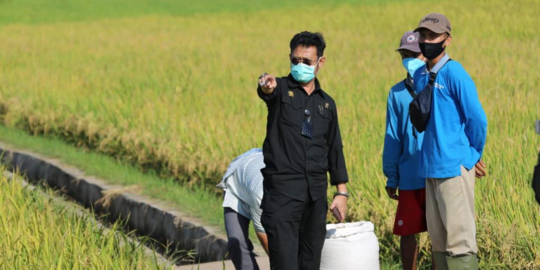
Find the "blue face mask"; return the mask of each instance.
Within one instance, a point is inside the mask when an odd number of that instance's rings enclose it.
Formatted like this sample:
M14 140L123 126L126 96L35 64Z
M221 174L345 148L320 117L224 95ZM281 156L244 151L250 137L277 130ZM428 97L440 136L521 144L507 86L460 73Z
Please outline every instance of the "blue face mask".
M417 69L424 66L425 65L424 61L421 60L417 58L406 58L402 60L402 64L412 77Z
M294 79L299 82L303 83L307 83L314 79L316 75L315 73L315 69L319 62L320 58L319 58L316 65L312 66L309 66L303 63L300 63L296 65L292 64L291 65L291 73Z

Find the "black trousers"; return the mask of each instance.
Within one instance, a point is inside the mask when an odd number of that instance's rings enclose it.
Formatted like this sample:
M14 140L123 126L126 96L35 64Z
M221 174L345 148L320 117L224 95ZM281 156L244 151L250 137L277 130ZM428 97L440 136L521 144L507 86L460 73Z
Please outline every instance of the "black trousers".
M269 246L270 265L272 270L314 270L320 268L320 260L326 232L326 216L328 207L325 195L316 201L312 201L307 190L305 200L293 199L274 190L265 195L265 204L261 218L261 222L268 236Z

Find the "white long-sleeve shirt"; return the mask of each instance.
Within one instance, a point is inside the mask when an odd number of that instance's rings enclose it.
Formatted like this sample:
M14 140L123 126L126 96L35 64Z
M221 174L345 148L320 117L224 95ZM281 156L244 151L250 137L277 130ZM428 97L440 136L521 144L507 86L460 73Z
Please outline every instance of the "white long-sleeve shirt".
M262 212L260 206L263 194L263 177L260 170L265 167L263 158L262 149L258 148L254 148L234 159L229 166L221 182L217 186L225 191L225 195L222 207L228 207L245 217L253 221L255 230L259 232L265 232L260 220Z

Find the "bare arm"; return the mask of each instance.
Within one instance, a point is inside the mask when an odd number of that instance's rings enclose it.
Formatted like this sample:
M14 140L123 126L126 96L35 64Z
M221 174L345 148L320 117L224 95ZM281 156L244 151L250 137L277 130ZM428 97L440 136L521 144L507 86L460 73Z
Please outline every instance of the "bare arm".
M330 208L334 216L339 222L343 222L345 220L347 209L347 197L340 195L339 195L334 198ZM337 190L338 192L347 193L347 188L345 183L341 183L336 185ZM339 212L339 217L338 215Z
M269 254L268 241L268 239L266 233L264 233L256 231L256 234L267 255Z

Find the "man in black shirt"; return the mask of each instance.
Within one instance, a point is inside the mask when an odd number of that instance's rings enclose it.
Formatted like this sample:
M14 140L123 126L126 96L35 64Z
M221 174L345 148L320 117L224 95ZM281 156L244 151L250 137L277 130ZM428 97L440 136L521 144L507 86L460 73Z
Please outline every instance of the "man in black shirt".
M321 253L326 233L327 193L327 173L330 172L330 183L338 187L330 208L337 219L343 222L346 213L348 195L346 185L348 179L338 121L336 104L330 96L322 90L318 81L315 77L324 64L326 59L323 54L326 45L321 33L301 32L293 37L290 43L291 74L286 77L276 78L265 73L259 79L258 95L268 106L267 133L263 146L264 163L266 167L261 170L264 177L264 194L261 207L263 211L261 221L268 235L271 268L276 270L291 269L319 269Z

